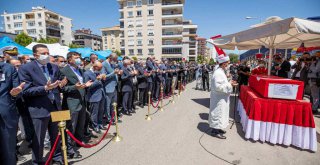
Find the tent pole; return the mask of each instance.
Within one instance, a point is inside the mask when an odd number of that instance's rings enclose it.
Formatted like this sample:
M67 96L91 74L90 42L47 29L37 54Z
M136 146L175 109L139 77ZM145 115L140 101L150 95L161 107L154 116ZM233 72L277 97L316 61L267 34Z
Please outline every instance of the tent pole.
M288 53L286 48L285 51L285 60L287 60L287 53Z
M273 55L272 51L272 47L270 47L269 50L269 54L268 67L268 74L270 77L271 73L272 59L272 53Z

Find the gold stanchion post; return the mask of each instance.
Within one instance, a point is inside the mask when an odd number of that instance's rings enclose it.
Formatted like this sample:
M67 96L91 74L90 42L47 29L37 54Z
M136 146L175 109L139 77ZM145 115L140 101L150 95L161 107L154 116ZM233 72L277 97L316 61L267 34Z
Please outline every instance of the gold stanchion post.
M113 104L114 110L114 115L116 127L116 135L113 139L114 142L119 142L123 140L123 139L119 134L118 123L117 108L117 103L114 102Z
M179 89L178 93L178 97L180 97L181 93L181 81L178 81L178 89Z
M58 125L59 129L59 132L61 136L62 141L62 145L61 147L63 154L64 160L64 164L67 165L68 165L67 153L67 149L65 137L66 121L69 120L70 120L70 111L68 110L64 110L66 111L61 111L51 112L51 116L52 122L57 122L59 121Z
M172 97L172 102L171 100L172 104L175 104L174 98L175 94L175 90L174 87L175 81L172 81L172 87L171 85L172 89L171 93Z
M163 106L164 93L163 90L164 89L163 86L162 82L160 87L161 93L161 104L159 108L160 108L160 111L164 111Z
M148 112L145 119L148 121L152 120L152 118L150 116L150 106L151 102L150 104L151 98L151 91L149 91L148 94Z

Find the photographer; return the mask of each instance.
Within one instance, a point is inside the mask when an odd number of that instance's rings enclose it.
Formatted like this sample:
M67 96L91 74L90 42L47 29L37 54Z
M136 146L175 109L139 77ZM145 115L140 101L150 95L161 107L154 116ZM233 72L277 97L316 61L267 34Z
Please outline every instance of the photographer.
M308 83L308 74L309 66L311 62L310 54L307 52L305 52L302 56L302 57L298 59L298 60L291 68L291 69L295 69L295 71L292 76L292 79L299 80L304 82L305 91ZM305 93L307 92L303 92ZM308 91L307 93L309 93Z
M288 61L283 60L281 56L277 56L275 59L275 65L274 67L275 71L275 75L279 77L288 78L288 73L290 70L291 65L290 64Z
M311 59L311 61L308 74L308 82L310 87L311 95L312 109L314 114L318 113L319 97L319 83L320 65L319 59L320 55L320 52L317 52Z

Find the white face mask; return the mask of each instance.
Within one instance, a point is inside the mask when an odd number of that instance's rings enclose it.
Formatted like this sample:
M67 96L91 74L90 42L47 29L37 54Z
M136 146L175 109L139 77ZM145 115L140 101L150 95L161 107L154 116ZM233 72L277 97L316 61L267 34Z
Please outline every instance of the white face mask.
M61 67L65 67L66 66L65 62L61 62L59 66Z
M40 55L38 59L39 63L43 64L41 65L47 65L45 64L49 63L50 60L49 55Z
M31 60L29 59L27 59L26 62L27 63L31 62Z

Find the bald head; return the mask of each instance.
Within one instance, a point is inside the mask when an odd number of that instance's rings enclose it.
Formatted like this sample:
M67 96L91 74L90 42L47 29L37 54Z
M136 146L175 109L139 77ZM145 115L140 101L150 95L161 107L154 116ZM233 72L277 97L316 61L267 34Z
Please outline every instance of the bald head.
M93 64L93 70L96 71L101 71L102 67L102 63L101 62L97 60L97 62L96 60Z
M17 70L21 65L21 64L20 60L12 59L10 61L11 66L12 64Z

